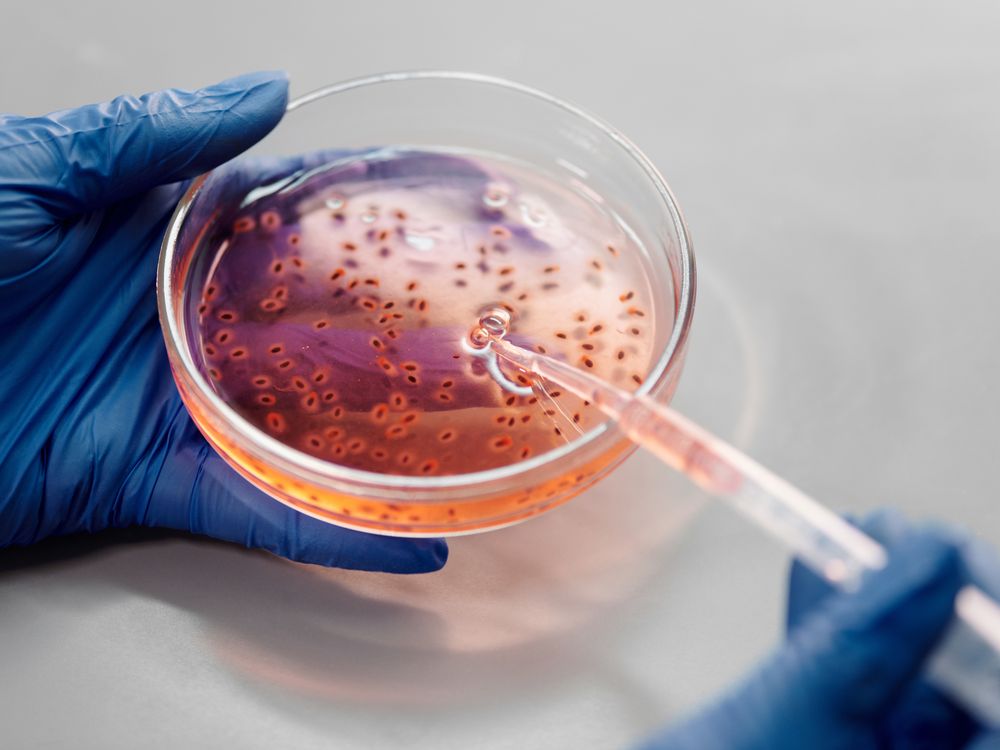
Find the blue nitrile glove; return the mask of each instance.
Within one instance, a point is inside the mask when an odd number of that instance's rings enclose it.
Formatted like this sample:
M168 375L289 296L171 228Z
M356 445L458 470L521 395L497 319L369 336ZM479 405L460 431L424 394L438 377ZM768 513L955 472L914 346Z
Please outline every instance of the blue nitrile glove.
M1000 734L983 732L972 719L922 679L923 663L952 617L955 594L971 578L995 595L1000 575L1000 561L961 539L958 534L942 527L914 528L892 512L881 512L861 525L887 547L891 559L886 568L871 575L856 593L838 593L797 562L793 568L790 584L787 640L778 651L713 705L644 746L650 750L939 750L1000 748Z
M265 549L298 561L369 570L423 572L441 568L448 554L444 541L393 539L340 529L295 512L262 494L230 469L205 442L183 408L170 375L156 315L155 264L165 225L184 188L178 183L234 157L268 133L284 115L288 80L282 73L256 73L193 92L171 90L38 117L0 116L0 404L0 546L29 544L47 536L136 525L179 529Z

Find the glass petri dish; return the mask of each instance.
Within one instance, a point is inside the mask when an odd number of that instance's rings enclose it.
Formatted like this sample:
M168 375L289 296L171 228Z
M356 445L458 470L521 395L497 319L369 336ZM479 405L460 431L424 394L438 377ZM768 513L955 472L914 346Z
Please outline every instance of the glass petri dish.
M372 153L421 154L408 162L424 173L485 155L506 164L523 166L586 197L620 225L650 297L644 310L629 308L619 316L642 315L648 360L630 387L669 403L682 369L695 298L695 270L691 243L679 207L658 171L632 143L604 122L563 101L520 84L473 73L426 71L377 75L324 87L290 102L286 116L273 132L243 156L194 180L177 207L164 239L158 270L159 312L171 367L183 401L204 436L235 470L275 499L322 520L365 531L400 536L437 536L479 532L516 523L563 503L606 475L635 448L610 423L584 418L577 430L552 428L562 442L480 470L462 471L464 444L446 454L454 468L438 472L436 459L419 464L434 469L423 476L416 465L374 471L369 464L349 465L353 446L336 443L345 460L325 459L329 444L317 451L253 418L219 384L220 374L206 355L204 316L226 243L238 241L240 231L278 232L276 211L248 214L262 197L293 190L306 176L375 161ZM344 403L344 387L326 393L336 414L394 417L390 405ZM428 294L431 303L454 304L444 290L446 284L463 284L437 274ZM254 265L232 263L237 288L255 289ZM304 382L302 398L314 412L325 408L322 390ZM260 315L284 312L281 295L259 299ZM593 303L579 290L574 303L581 322ZM341 198L329 199L323 204L342 222ZM209 313L214 337L231 332ZM496 199L497 182L487 180L484 201ZM281 235L283 243L301 241L297 232ZM521 204L523 219L531 225L532 211ZM530 271L541 275L558 266L548 265ZM579 417L559 414L571 428ZM381 266L398 263L386 251ZM258 382L271 384L271 375L258 375ZM227 356L247 356L242 347ZM297 339L296 351L310 348ZM599 272L602 261L588 260ZM358 221L375 221L365 212ZM337 375L336 357L328 363ZM413 239L398 226L407 243Z

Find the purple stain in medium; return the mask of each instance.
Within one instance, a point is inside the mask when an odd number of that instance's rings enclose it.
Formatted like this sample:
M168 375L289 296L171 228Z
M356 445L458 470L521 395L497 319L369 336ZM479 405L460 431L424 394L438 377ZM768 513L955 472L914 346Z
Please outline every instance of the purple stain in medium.
M579 341L556 338L555 332L574 328L573 314L585 293L595 321L603 312L609 324L588 332L590 367L599 373L621 349L615 316L621 312L620 288L647 289L636 277L641 252L625 276L596 290L587 279L594 273L590 257L577 257L585 240L594 246L595 258L612 236L619 264L634 248L618 234L614 218L576 204L583 199L542 177L508 163L427 152L388 150L361 154L353 162L316 166L255 201L236 196L216 213L230 223L205 233L204 252L216 258L190 322L204 356L204 369L217 393L245 418L270 435L319 458L370 471L422 475L449 474L494 468L548 451L601 420L595 412L576 403L550 410L549 400L510 394L493 381L481 359L468 356L461 344L484 308L505 307L514 317L511 340L538 345L570 362L579 355ZM586 212L569 258L540 227L524 225L512 208L520 181L568 212ZM627 381L643 364L642 337L651 338L652 326L644 321L641 333L626 332L630 354ZM500 173L511 191L509 207L484 206L483 199L499 203L492 191ZM560 415L573 414L578 426Z

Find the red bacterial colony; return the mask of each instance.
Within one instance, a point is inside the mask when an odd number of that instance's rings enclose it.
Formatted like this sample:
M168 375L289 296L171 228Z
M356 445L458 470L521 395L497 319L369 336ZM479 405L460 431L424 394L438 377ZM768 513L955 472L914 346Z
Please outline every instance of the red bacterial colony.
M600 413L585 401L529 380L522 372L504 372L513 384L533 388L526 394L504 389L462 343L484 310L501 306L511 314L510 341L568 361L623 388L634 389L646 376L653 358L655 310L642 250L620 221L589 195L534 169L499 159L391 149L371 152L303 173L257 199L231 209L229 221L205 236L211 265L201 298L192 300L189 321L197 339L201 368L218 395L253 425L295 449L332 463L382 473L426 476L463 473L499 467L546 453L603 421Z

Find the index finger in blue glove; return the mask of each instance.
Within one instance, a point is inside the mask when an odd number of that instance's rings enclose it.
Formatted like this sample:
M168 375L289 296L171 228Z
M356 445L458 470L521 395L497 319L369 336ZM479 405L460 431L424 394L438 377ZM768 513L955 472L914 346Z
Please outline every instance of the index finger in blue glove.
M243 75L197 91L167 90L136 97L122 96L110 102L57 112L43 117L0 117L0 213L5 218L0 228L0 280L13 279L43 263L65 235L59 223L98 210L156 186L195 176L242 152L271 130L284 114L287 98L287 78L280 71Z

